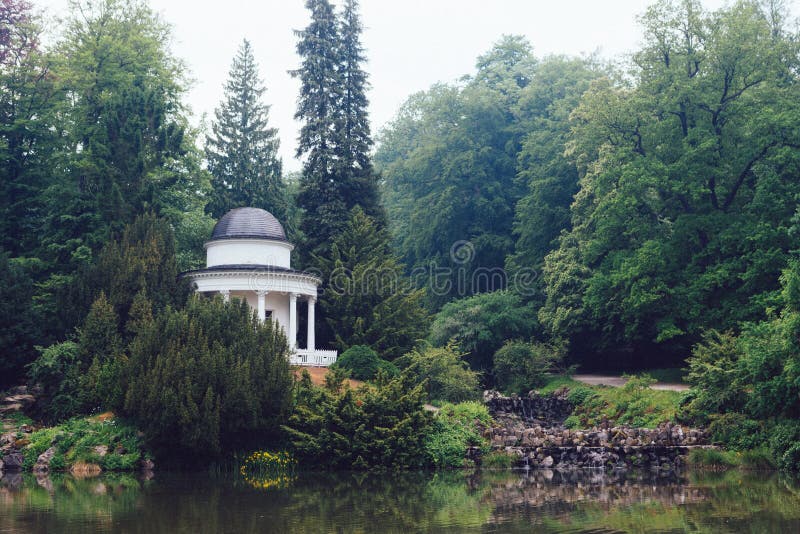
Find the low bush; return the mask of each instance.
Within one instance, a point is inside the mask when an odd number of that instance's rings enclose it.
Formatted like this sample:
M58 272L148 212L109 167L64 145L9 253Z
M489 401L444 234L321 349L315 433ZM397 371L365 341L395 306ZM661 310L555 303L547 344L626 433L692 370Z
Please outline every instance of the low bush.
M375 378L379 370L381 370L390 376L395 376L398 372L396 366L390 362L381 359L376 352L369 347L364 345L357 345L349 348L339 356L334 366L349 371L351 377L358 380L371 380Z
M509 454L503 451L496 450L484 455L482 459L482 467L507 469L511 467L515 464L517 457Z
M664 422L676 420L682 394L672 391L655 390L648 388L655 380L646 376L627 376L627 383L622 387L591 386L577 382L567 377L553 377L541 388L540 393L548 393L567 388L567 398L574 407L572 415L564 422L572 428L591 427L606 421L612 424L625 424L653 428Z
M494 354L493 374L497 387L507 393L523 393L546 384L547 376L557 370L563 361L566 350L564 344L548 344L537 342L528 343L519 341L508 341Z
M25 469L31 469L41 454L51 447L57 448L50 465L51 470L67 469L71 466L80 463L98 464L105 471L121 471L134 470L141 459L149 455L144 451L142 441L134 427L114 418L103 419L95 418L74 418L57 426L41 429L28 435L31 444L23 449Z
M763 446L768 442L763 422L750 419L739 413L728 413L720 415L712 415L708 431L713 441L722 444L727 448L739 451L755 449Z
M403 373L393 379L380 372L375 381L354 390L347 386L341 374L327 375L325 388L312 385L309 374L305 372L296 384L294 395L294 411L284 429L301 464L304 460L316 466L344 469L406 468L423 466L426 462L424 442L433 416L423 408L426 398L424 390Z
M479 399L479 373L472 371L452 343L444 347L437 348L424 345L396 360L397 365L407 373L415 383L423 385L430 400L455 403Z
M770 430L769 448L779 467L788 470L800 470L800 421L794 420L786 420L776 423Z
M466 448L473 446L477 446L488 452L489 442L483 435L483 430L492 425L492 420L485 405L479 402L470 401L457 404L446 403L441 408L434 419L431 429L425 439L425 449L431 465L438 468L464 467Z

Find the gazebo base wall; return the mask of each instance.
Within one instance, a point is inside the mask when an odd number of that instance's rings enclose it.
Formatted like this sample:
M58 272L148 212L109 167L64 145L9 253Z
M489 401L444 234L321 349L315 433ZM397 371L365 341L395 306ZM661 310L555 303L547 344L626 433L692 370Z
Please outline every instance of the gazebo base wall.
M336 362L338 354L336 350L322 350L296 349L290 356L290 364L294 365L314 367L327 367Z

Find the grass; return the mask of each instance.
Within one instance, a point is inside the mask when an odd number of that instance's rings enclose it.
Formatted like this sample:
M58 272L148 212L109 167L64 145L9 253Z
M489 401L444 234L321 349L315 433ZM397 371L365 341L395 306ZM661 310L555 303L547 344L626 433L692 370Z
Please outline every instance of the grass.
M685 380L686 371L681 368L662 368L658 369L653 369L645 371L644 372L659 382L681 384L688 384Z
M50 466L52 470L65 470L76 465L96 464L106 471L125 471L134 470L140 460L144 457L142 441L134 427L112 418L74 418L54 427L44 428L27 435L30 444L22 450L24 458L24 466L27 470L32 468L40 455L53 445L57 449ZM107 452L102 456L98 449L102 446L107 448Z
M613 424L628 424L633 426L653 428L664 422L674 421L678 412L681 392L653 390L648 386L655 381L647 376L631 377L624 387L592 386L575 381L569 377L555 376L539 391L546 394L565 387L569 389L568 398L575 407L568 421L571 428L596 426L605 419Z
M738 452L736 451L728 451L717 449L693 449L688 456L688 463L696 468L715 470L725 470L733 468L738 468L746 470L774 470L776 465L769 451L765 449L755 449Z

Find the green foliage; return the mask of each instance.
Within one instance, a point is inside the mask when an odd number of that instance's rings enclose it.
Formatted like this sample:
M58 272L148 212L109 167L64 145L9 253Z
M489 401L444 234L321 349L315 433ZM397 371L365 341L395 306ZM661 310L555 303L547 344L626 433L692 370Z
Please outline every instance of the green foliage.
M726 448L738 451L752 450L764 446L768 441L768 436L764 423L751 419L740 413L733 412L711 417L713 418L707 429L713 441L724 444Z
M664 422L675 421L678 415L681 396L678 392L655 390L648 388L656 381L647 375L641 376L626 376L626 384L622 387L590 386L557 380L541 390L549 392L553 390L554 385L560 388L565 386L569 388L568 399L574 406L573 414L569 417L569 424L574 428L595 426L606 420L612 424L626 424L639 427L653 428Z
M126 225L119 238L108 242L102 249L93 263L81 272L74 291L66 297L72 301L66 308L82 317L89 306L103 291L119 317L120 329L124 328L129 319L130 310L139 292L148 300L154 311L159 311L167 307L182 305L188 294L188 285L176 282L178 273L175 255L175 243L173 231L168 221L150 212L136 217L131 224Z
M78 413L83 405L82 391L80 385L82 377L80 372L79 345L72 341L65 341L43 349L39 347L40 355L29 367L28 374L31 382L43 386L43 396L40 402L46 419L58 421L72 416Z
M31 304L34 293L33 281L22 264L9 258L8 254L0 250L0 355L0 387L10 385L21 380L24 375L24 366L32 361L35 357L34 345L41 334L41 330L38 326L38 314Z
M412 351L395 361L403 370L411 376L414 382L423 386L431 400L455 403L477 399L479 394L479 373L470 369L454 345L449 344L444 347L433 347L424 345Z
M463 351L467 353L467 359L474 370L487 374L491 373L493 366L493 356L507 339L530 338L537 326L534 311L523 304L520 297L508 290L477 295L449 303L436 315L431 328L430 340L434 346L444 346L452 341Z
M428 317L422 303L424 292L413 288L390 250L388 233L358 206L349 215L349 219L342 231L333 241L330 259L315 256L315 263L322 273L330 273L320 300L320 309L331 332L333 344L341 350L357 345L369 345L385 359L393 360L411 349L426 334Z
M779 467L786 469L800 469L800 427L796 423L800 408L800 348L797 334L800 330L800 315L797 310L796 291L800 268L796 262L791 262L781 278L784 289L782 293L783 309L781 313L759 323L745 325L739 336L709 332L704 342L696 347L689 362L689 379L693 389L687 400L688 414L696 420L712 420L711 429L715 438L733 449L761 449L769 438L769 451Z
M769 448L779 467L786 470L796 471L800 470L800 423L796 420L785 420L777 423L770 431Z
M516 461L516 457L503 451L496 450L489 453L482 457L481 462L481 467L486 468L492 468L507 469L513 467Z
M698 448L691 450L688 456L688 464L698 467L716 469L724 469L740 466L740 459L734 452L730 452L717 449Z
M401 468L422 467L425 463L424 441L432 417L423 407L425 400L424 390L410 381L405 374L391 379L380 373L374 384L363 386L355 391L344 385L341 376L328 381L325 388L313 387L307 372L296 385L294 410L285 429L296 453L301 460L323 467L354 469Z
M571 206L571 228L560 237L558 249L547 256L544 267L545 303L538 317L552 333L580 343L571 345L575 353L602 354L606 362L649 364L680 358L708 327L725 330L759 317L764 307L776 302L778 276L794 245L789 232L799 190L794 175L799 161L796 123L800 114L796 76L797 40L780 5L745 1L708 13L697 3L663 0L654 3L643 16L644 45L634 56L631 72L593 81L571 116L572 129L566 152L580 172L580 187Z
M492 421L485 406L478 402L470 401L457 404L444 404L436 415L431 429L425 439L425 450L433 466L439 468L462 467L465 463L465 456L467 447L478 446L488 451L488 440L483 437L483 431L491 425Z
M577 429L581 428L582 424L581 420L578 416L574 415L570 415L565 419L563 424L565 428L573 429Z
M212 135L206 137L205 152L209 170L212 176L212 194L205 210L215 218L219 218L230 210L237 207L255 207L269 211L285 224L287 217L287 200L285 186L281 177L282 165L277 153L279 142L277 129L268 127L269 106L260 101L265 90L258 74L258 69L249 40L244 40L235 57L225 87L225 99L215 111L215 120L211 123Z
M397 369L391 363L381 359L376 352L367 346L361 345L357 345L349 348L338 357L334 367L345 369L349 371L351 377L358 380L370 380L376 377L379 370L386 372L391 376L397 374Z
M56 447L56 453L51 464L51 470L66 469L79 462L99 464L104 471L130 471L136 469L140 460L147 456L142 441L134 427L125 422L115 419L73 418L57 426L37 430L29 435L31 444L23 449L25 469L31 469L40 455L52 446ZM105 448L105 454L101 454L100 447Z
M185 462L194 462L214 457L222 451L246 447L273 434L288 413L291 381L288 363L288 346L284 334L270 322L260 323L245 302L236 300L226 304L219 298L211 300L194 296L183 310L167 309L138 327L137 335L130 347L129 385L125 394L124 412L145 432L148 443L164 457Z
M508 280L481 276L477 273L495 273L504 265L506 255L513 250L512 227L515 204L523 191L515 179L517 169L516 158L523 131L515 112L521 93L535 75L535 62L528 42L522 37L504 37L488 53L477 59L477 73L458 86L438 84L409 98L383 133L376 159L383 178L383 191L392 230L404 260L431 290L427 295L434 310L455 298L505 288ZM463 258L454 253L453 246L462 241L469 241L468 252Z
M563 345L534 342L508 341L495 353L493 370L496 386L508 393L524 393L545 384L548 375L557 371L563 362L566 351Z
M332 240L344 230L350 210L359 205L366 215L382 225L384 216L380 205L376 174L373 170L370 157L371 140L367 110L368 104L366 96L367 76L361 67L365 59L360 43L361 25L356 0L347 1L341 14L337 17L329 0L307 0L305 5L310 12L310 24L298 33L297 51L302 60L300 68L291 73L300 80L301 87L295 119L301 122L297 153L297 157L306 156L297 201L303 211L301 229L306 238L306 260L312 255L330 259Z

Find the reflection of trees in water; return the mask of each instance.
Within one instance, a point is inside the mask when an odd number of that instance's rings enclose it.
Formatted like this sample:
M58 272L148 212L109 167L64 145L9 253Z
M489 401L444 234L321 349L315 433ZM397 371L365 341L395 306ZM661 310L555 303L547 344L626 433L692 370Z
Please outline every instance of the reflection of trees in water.
M159 473L154 481L144 482L129 476L108 476L84 480L58 475L45 479L17 475L0 479L0 531L16 532L109 529L123 533L176 532L296 532L305 531L458 532L488 529L512 532L614 529L629 532L680 530L696 532L729 531L733 528L754 532L800 530L800 486L795 480L775 475L731 473L723 474L696 474L685 477L581 471L483 472L448 471L435 473L302 473L291 487L263 491L232 480L213 480L204 474L175 476Z
M800 532L800 483L796 480L775 474L732 471L727 473L695 473L684 478L647 473L636 474L583 471L562 472L534 471L515 482L508 481L492 484L491 499L497 504L491 519L492 523L504 525L503 530L508 532L529 531L533 525L541 532L560 532L566 530L590 531L607 529L625 532L681 531L694 532Z
M67 524L88 524L108 529L115 518L134 511L143 482L128 474L111 474L103 477L82 480L63 474L36 477L30 474L8 473L0 477L0 532L62 532ZM91 518L90 522L86 523L86 518Z

